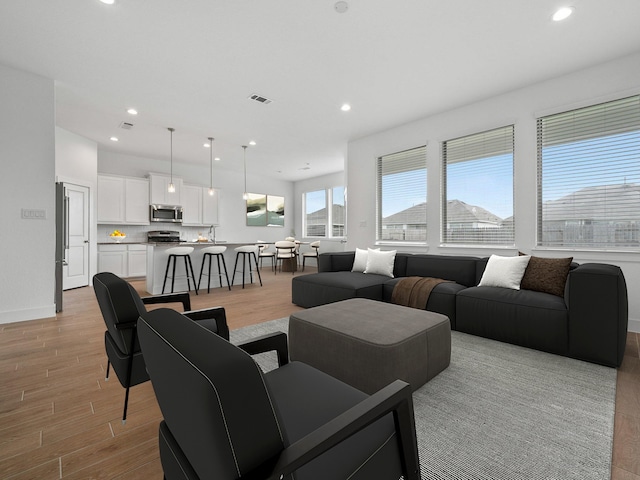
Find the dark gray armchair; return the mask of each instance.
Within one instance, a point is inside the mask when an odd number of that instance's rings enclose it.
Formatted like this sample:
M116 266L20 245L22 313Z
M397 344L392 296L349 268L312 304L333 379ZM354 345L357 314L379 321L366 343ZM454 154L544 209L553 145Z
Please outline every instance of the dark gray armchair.
M308 365L298 362L288 363L285 333L280 333L237 345L233 345L177 312L169 309L158 309L143 315L138 323L138 334L154 390L164 418L159 429L160 454L165 479L294 479L298 480L365 479L420 479L411 390L409 385L399 380L370 396ZM249 354L275 349L279 351L280 367L265 374Z
M130 387L146 382L149 378L136 333L136 327L139 316L147 312L145 304L174 303L183 303L184 314L197 321L204 327L226 339L230 338L224 309L220 307L194 311L190 311L190 298L188 293L170 294L141 298L136 291L129 283L109 271L96 274L93 278L94 291L107 328L105 335L105 347L108 359L106 378L108 380L111 365L121 384L126 389L122 422L126 422L127 410Z

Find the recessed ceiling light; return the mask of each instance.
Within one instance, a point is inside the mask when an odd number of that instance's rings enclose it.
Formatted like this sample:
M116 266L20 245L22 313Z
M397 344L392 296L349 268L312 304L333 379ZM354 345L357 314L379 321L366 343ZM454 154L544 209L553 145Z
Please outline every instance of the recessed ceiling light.
M252 141L249 142L249 145L254 146L256 145L256 142L252 140Z
M101 0L99 1L105 4L110 5L111 5L115 3L115 0Z
M574 11L574 7L562 7L556 11L552 17L553 21L560 21L564 20L570 16Z
M109 140L116 142L119 140L117 137L113 136L109 138L111 139Z
M210 148L210 144L206 143L202 145L204 146L202 147L209 148Z
M342 111L346 112L351 110L351 106L348 104L346 103L342 105L341 108Z
M214 157L214 161L220 161L220 158L218 157Z
M131 115L137 115L138 113L138 111L137 110L133 108L130 108L126 111Z

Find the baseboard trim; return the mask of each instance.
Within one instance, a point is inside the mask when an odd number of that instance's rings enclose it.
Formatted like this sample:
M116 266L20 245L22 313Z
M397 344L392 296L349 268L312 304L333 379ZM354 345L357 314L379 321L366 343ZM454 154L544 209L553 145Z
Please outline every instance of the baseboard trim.
M55 303L47 306L37 307L18 310L0 312L0 324L5 324L26 321L47 318L55 318L56 315L55 310Z
M628 321L628 331L638 333L640 333L640 320L630 319Z

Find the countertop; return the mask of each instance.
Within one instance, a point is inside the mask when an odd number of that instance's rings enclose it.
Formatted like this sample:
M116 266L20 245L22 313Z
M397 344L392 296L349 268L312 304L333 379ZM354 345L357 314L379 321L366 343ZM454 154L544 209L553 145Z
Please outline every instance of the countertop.
M174 242L156 242L134 241L125 241L117 242L113 241L105 242L97 242L97 245L140 245L163 246L196 246L201 245L205 246L220 245L257 245L258 243L265 244L272 244L275 242L258 242L254 241L246 242L233 242L222 240L218 240L215 242L186 241Z
M97 242L97 245L145 245L149 244L148 242L144 241L122 241L118 242L114 241L110 241L106 242Z

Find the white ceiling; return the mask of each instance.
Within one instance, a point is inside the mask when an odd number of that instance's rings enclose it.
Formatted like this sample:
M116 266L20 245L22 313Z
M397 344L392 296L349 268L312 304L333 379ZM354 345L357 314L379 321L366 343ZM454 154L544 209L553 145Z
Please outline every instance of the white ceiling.
M640 50L640 0L566 0L575 7L575 14L563 23L552 22L550 16L564 0L350 0L347 13L336 13L333 0L119 0L111 7L94 0L0 0L0 63L56 80L56 125L97 142L100 149L165 160L169 159L169 127L174 127L174 161L209 164L209 150L202 147L209 136L215 137L214 154L222 159L216 166L242 170L242 145L254 139L258 145L247 150L247 162L252 171L287 180L297 180L342 170L347 141ZM247 99L254 92L274 101L267 106ZM118 129L123 120L135 123L132 130ZM347 114L339 109L345 101L354 107ZM140 113L134 118L125 111L134 106ZM121 139L117 144L108 140L113 134Z

